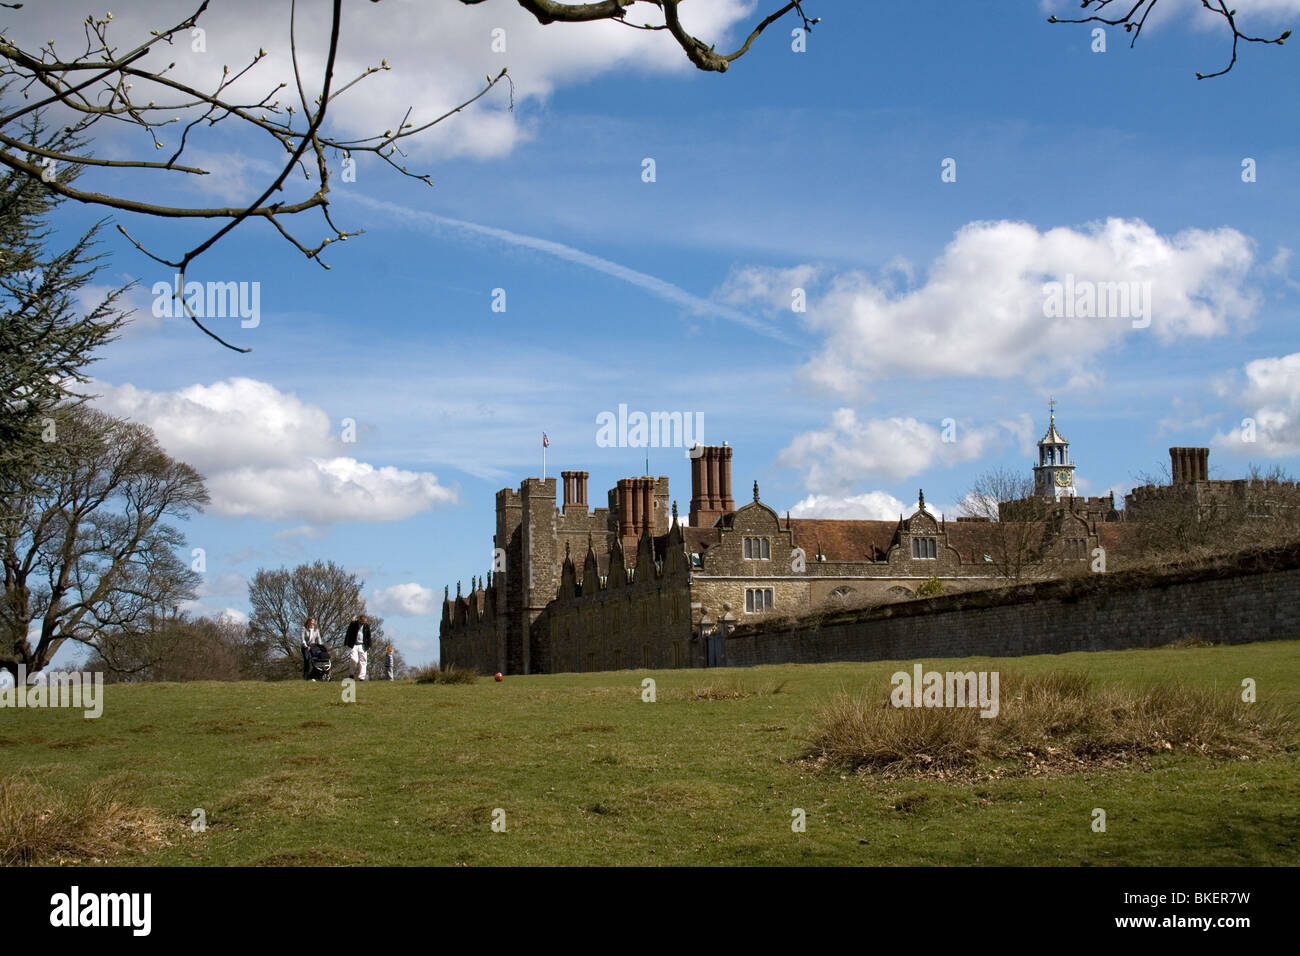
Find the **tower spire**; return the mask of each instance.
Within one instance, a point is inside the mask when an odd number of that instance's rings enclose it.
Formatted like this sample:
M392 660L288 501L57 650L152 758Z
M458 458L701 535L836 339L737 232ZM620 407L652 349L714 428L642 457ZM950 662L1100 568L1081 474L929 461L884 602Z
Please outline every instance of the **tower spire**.
M1074 466L1069 451L1069 442L1058 431L1055 422L1054 409L1058 402L1053 396L1049 396L1049 425L1046 433L1038 443L1039 452L1037 464L1034 469L1035 477L1035 495L1059 500L1065 497L1073 497L1077 494L1074 484Z

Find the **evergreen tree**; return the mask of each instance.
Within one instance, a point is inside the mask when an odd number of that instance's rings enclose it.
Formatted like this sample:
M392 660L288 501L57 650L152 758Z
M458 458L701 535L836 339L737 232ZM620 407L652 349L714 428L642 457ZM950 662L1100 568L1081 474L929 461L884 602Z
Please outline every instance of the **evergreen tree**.
M82 303L86 287L100 267L103 256L93 251L103 222L98 222L67 248L51 250L49 218L61 199L44 181L6 169L0 177L0 492L11 492L33 479L55 437L50 429L56 407L85 398L76 390L90 379L85 371L99 348L114 338L130 314L119 308L119 301L130 285L116 289L89 307ZM64 129L50 133L37 117L26 126L24 141L42 149L64 152L80 147L78 137ZM76 179L81 167L49 167L48 175L64 183Z

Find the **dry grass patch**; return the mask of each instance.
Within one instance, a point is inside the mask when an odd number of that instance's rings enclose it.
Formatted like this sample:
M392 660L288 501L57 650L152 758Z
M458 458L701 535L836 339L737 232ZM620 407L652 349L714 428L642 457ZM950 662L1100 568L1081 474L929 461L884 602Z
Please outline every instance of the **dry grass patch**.
M474 683L479 676L474 668L459 668L452 665L442 669L434 665L430 665L419 669L413 673L413 681L418 684L465 684Z
M56 863L61 864L104 859L128 852L144 851L171 845L166 837L169 826L162 816L152 809L128 805L114 794L118 787L113 779L96 782L77 794L69 794L49 787L29 777L3 776L0 780L0 865Z
M782 693L789 680L763 680L736 678L727 678L694 685L689 688L670 688L661 692L661 696L669 700L701 701L706 700L733 700L756 696L766 696Z
M629 795L629 802L651 807L671 807L675 811L689 812L725 808L734 804L738 797L736 789L703 779L679 779L636 790Z
M246 780L232 793L226 796L217 806L218 814L235 816L254 815L270 812L292 818L301 818L331 812L339 800L333 785L311 774L297 770L286 770Z
M1031 677L1002 673L999 713L984 719L976 708L894 707L888 697L838 694L817 714L805 758L824 769L848 769L891 776L997 776L1056 773L1145 763L1150 756L1167 752L1186 752L1219 759L1252 759L1296 747L1294 715L1272 705L1242 703L1234 690L1218 691L1167 683L1143 689L1095 684L1084 674L1057 671Z
M1191 633L1161 646L1167 649L1182 649L1200 647L1213 647L1217 644L1198 633Z

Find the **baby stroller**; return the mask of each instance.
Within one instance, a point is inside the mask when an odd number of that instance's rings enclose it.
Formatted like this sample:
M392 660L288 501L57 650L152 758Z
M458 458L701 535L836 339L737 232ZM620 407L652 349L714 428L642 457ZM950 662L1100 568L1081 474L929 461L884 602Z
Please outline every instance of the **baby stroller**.
M308 658L309 670L308 679L330 681L331 661L327 650L323 644L312 644L308 651Z

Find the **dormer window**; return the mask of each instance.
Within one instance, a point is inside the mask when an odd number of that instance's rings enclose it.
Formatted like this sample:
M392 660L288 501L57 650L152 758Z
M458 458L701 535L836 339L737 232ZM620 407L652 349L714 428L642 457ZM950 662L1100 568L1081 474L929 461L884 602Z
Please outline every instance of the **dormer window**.
M912 550L914 559L935 559L937 556L937 541L933 538L912 538Z
M743 555L745 559L766 560L770 559L770 538L746 537L743 540Z

